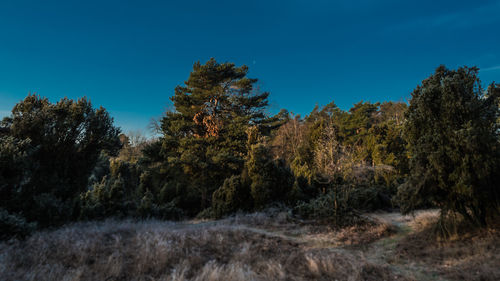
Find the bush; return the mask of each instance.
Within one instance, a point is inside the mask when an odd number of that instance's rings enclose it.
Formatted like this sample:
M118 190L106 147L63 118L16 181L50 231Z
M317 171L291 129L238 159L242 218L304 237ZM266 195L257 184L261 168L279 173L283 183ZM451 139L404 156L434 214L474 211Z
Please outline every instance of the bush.
M335 191L331 191L307 202L302 202L297 204L294 209L294 213L306 219L315 219L327 222L337 226L343 226L352 225L359 221L359 217L353 209L348 206L346 198L341 192L340 190Z
M94 184L92 189L81 195L81 208L80 219L102 219L110 216L123 217L132 214L135 209L137 204L134 201L135 197L131 196L134 190L127 190L127 187L122 177L114 178L106 176L100 183Z
M220 218L224 215L237 211L239 209L248 209L248 207L251 203L251 199L249 186L243 182L241 176L233 176L226 179L221 187L214 192L212 196L212 206L211 210L216 218Z
M379 209L392 207L390 196L386 192L386 187L382 186L349 185L345 184L343 185L333 185L327 193L318 196L308 202L300 202L294 207L294 212L304 218L312 219L325 220L339 226L350 225L359 221L358 211L371 211Z
M498 119L500 115L500 86L492 84L487 91L482 90L477 68L462 67L457 70L450 70L441 65L432 76L426 79L413 91L406 117L404 136L408 143L410 159L410 173L407 183L400 186L399 195L403 213L412 212L417 206L428 203L441 207L441 220L448 219L449 212L457 212L471 223L485 227L500 211L500 185L498 173L500 166L499 126Z
M85 97L76 101L65 98L54 104L39 96L29 94L24 100L14 106L12 114L2 120L1 125L5 135L0 138L0 206L11 213L22 213L26 221L36 221L38 225L43 227L56 225L76 219L78 215L78 196L88 188L89 179L100 160L101 151L105 151L111 155L116 153L120 147L118 136L120 129L113 126L113 120L103 107L94 109L91 103Z
M270 156L271 154L269 148L262 144L256 144L251 147L248 159L245 165L248 177L251 182L250 191L254 203L254 207L258 209L261 208L274 201L285 200L288 194L291 190L294 182L293 176L288 168L286 167L284 162L273 160Z
M182 219L185 215L182 209L177 207L178 203L174 200L164 204L157 204L153 193L147 190L144 195L137 210L136 215L141 218L155 218L164 219L177 220Z
M0 240L7 239L13 237L18 237L22 238L28 235L33 232L36 228L36 223L28 223L23 217L19 215L11 214L4 209L0 209Z
M370 211L387 208L392 208L392 204L391 199L392 195L390 190L385 186L373 185L367 186L362 185L358 186L350 186L348 193L347 204L352 208L357 210Z

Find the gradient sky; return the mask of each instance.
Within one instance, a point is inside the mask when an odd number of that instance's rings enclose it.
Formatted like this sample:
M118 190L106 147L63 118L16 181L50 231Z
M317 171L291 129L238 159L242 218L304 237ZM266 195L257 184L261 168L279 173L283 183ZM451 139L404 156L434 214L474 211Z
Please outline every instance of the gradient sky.
M211 56L222 62L229 61L250 66L250 77L258 78L261 90L271 92L269 112L275 113L282 107L302 115L309 113L316 104L324 105L333 100L344 110L360 100L377 101L403 101L408 99L412 90L441 63L453 68L465 65L481 67L480 77L484 83L500 82L500 1L426 1L361 0L329 1L325 0L249 1L44 1L0 0L0 117L7 115L12 107L30 92L35 92L55 102L65 96L72 98L88 96L94 104L106 107L124 131L145 129L151 117L159 117L170 104L169 99L175 87L187 79L194 61L206 62Z

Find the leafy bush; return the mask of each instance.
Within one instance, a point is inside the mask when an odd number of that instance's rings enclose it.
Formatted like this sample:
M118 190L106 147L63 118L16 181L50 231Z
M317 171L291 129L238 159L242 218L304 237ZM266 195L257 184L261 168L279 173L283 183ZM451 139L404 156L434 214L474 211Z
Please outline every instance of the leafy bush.
M372 186L346 184L342 185L333 185L327 193L319 195L308 202L301 202L296 205L294 209L295 213L305 218L313 219L326 220L338 226L349 225L359 221L359 211L371 211L379 209L392 207L389 195L385 194L386 188L383 186Z
M391 208L392 204L391 199L392 195L386 186L374 185L359 185L355 186L350 186L348 193L347 204L352 208L357 210L370 211L387 208Z
M36 229L36 223L28 223L22 216L13 214L9 214L9 212L4 209L0 208L0 240L7 239L13 237L24 237L28 235Z
M441 220L448 219L450 211L459 213L468 221L479 226L486 226L491 218L498 214L500 209L500 185L498 173L500 166L499 126L498 119L500 115L500 86L492 84L486 92L482 89L478 74L479 69L464 67L452 71L441 65L432 76L426 79L413 91L406 117L407 121L404 130L404 136L409 145L410 163L410 173L407 183L400 187L399 195L403 213L410 212L420 205L430 203L441 207Z
M249 155L248 159L245 165L248 177L251 182L250 191L254 203L254 207L258 209L263 207L273 201L285 200L293 185L294 179L290 171L282 161L276 161L271 158L270 149L261 143L252 146Z
M112 216L117 217L124 217L134 215L140 199L138 192L139 178L140 169L137 165L122 161L117 159L108 160L108 168L109 174L104 176L100 182L95 182L86 193L81 194L80 199L81 208L80 215L80 219L101 219ZM99 167L99 169L107 169L104 167Z
M223 185L213 193L212 198L212 205L211 210L216 218L220 218L224 215L237 211L239 209L248 209L248 208L252 201L250 194L250 189L248 184L244 183L241 176L233 176L226 179Z
M158 218L163 219L178 220L184 217L185 215L183 210L177 207L179 203L174 200L170 202L162 204L158 204L153 194L148 189L142 198L139 207L138 205L136 216L143 218Z
M65 98L54 104L37 95L28 95L24 100L14 106L11 115L3 119L1 126L3 133L0 149L0 187L1 197L0 206L10 213L22 213L26 220L36 222L41 226L57 225L77 218L79 194L87 189L89 180L102 152L106 151L110 154L116 154L121 145L118 137L119 129L113 126L113 120L103 107L94 109L88 99L82 98L76 101ZM13 145L16 149L12 150Z
M339 190L336 191L332 190L313 199L308 202L301 202L296 205L294 209L294 213L304 218L322 220L337 226L352 225L359 221L359 217L353 209L347 203L345 195Z
M99 183L93 185L92 189L81 195L81 205L82 203L80 218L85 219L100 219L112 216L123 217L131 214L137 208L133 198L126 198L127 191L125 182L121 176L117 178L106 177Z

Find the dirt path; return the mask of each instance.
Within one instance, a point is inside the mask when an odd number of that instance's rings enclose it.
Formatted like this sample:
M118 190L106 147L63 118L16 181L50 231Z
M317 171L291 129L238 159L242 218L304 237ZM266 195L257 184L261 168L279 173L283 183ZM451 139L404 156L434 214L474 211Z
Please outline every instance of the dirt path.
M416 231L417 221L420 217L435 217L439 215L439 210L429 210L417 212L412 216L408 215L404 216L399 213L374 213L366 215L380 222L388 224L394 227L396 231L393 235L381 239L360 249L362 253L367 260L375 264L388 266L394 273L402 275L415 280L437 280L447 281L438 275L438 273L430 269L424 265L413 261L398 259L395 254L396 247L400 241L408 235Z
M306 248L325 249L356 259L364 260L372 264L389 268L395 274L406 277L411 280L447 281L425 265L410 260L398 259L396 255L396 247L401 240L418 229L418 219L424 217L435 217L439 214L437 210L417 211L414 215L402 215L398 212L381 212L364 214L367 218L388 225L394 230L390 236L385 235L379 239L375 238L369 242L350 245L343 240L352 233L333 232L314 232L306 225L299 225L295 223L270 225L266 224L260 225L249 222L224 220L214 221L194 221L176 224L173 228L179 231L207 229L215 227L254 233L289 241ZM351 234L356 235L356 231Z
M222 227L241 230L247 232L251 232L270 237L275 237L292 242L296 243L306 248L327 249L334 252L357 259L361 259L373 264L389 268L395 274L406 277L412 280L446 281L435 272L424 265L413 261L398 259L395 254L396 247L400 241L410 234L416 231L418 227L418 219L422 217L434 217L438 215L438 210L417 211L414 215L402 215L398 212L383 212L364 214L368 218L390 226L394 229L394 233L390 235L365 244L350 245L346 245L345 241L340 241L338 232L324 232L314 233L306 226L299 226L291 223L292 229L282 225L279 227L267 225L255 225L244 222L233 224L228 221L217 221L195 222L176 225L180 229L192 229L216 227Z
M297 228L292 232L286 228L281 230L264 227L245 225L238 225L233 227L242 230L279 238L297 243L307 248L317 248L328 249L333 252L352 257L356 259L361 259L373 264L389 268L395 274L406 277L411 280L447 281L436 273L424 265L412 261L397 259L395 253L396 247L400 241L410 234L418 230L418 219L424 217L437 217L440 212L436 210L417 211L414 215L402 215L398 212L387 212L371 213L364 215L368 218L390 226L394 229L394 233L390 235L366 244L356 245L346 245L341 241L336 233L309 233L309 229L303 229Z

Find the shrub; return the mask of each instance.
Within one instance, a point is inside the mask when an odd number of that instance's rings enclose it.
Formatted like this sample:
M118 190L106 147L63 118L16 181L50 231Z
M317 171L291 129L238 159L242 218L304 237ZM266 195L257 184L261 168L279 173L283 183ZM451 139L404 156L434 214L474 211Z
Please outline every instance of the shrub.
M269 148L262 144L256 144L251 148L247 162L245 164L248 177L251 182L250 191L254 203L254 207L258 209L263 207L273 201L285 200L293 185L294 179L289 169L286 167L284 162L273 160L270 156L271 154Z
M11 214L4 209L0 209L0 240L7 239L13 237L19 237L23 238L33 232L36 228L36 223L28 223L23 217L19 215Z
M347 204L352 208L359 210L368 211L372 211L385 208L390 208L392 207L390 190L386 186L374 185L364 186L366 185L361 185L357 186L350 186L348 193Z
M250 195L250 191L249 186L242 181L242 177L238 175L226 179L221 187L214 192L212 196L212 206L211 210L216 218L220 218L224 215L237 211L239 209L248 209L248 207L251 203L252 199Z
M137 209L136 216L143 218L154 218L175 220L179 220L185 216L183 210L177 207L178 203L174 200L167 203L162 204L158 204L155 197L151 191L147 190L142 198L140 203Z
M307 202L302 202L297 204L294 209L294 213L304 218L322 220L337 226L345 226L354 224L359 221L359 217L352 207L349 206L347 201L346 190L342 190L340 187L325 194L323 194Z
M481 86L477 68L462 67L457 70L450 70L442 66L413 91L406 117L407 121L404 130L404 137L408 143L410 158L410 173L407 183L400 187L399 196L403 212L407 213L422 204L431 203L441 208L441 220L446 219L450 212L457 212L470 222L479 226L486 226L488 220L494 217L500 209L500 196L498 171L500 167L499 124L500 109L498 105L500 97L500 86L492 84L485 92Z
M138 165L116 159L110 159L107 166L103 164L95 170L108 170L109 174L104 176L101 181L97 182L94 179L94 184L90 187L88 191L80 195L80 203L81 207L80 216L81 219L102 219L110 216L119 217L124 217L133 215L137 209L140 199L138 187L139 185L139 176L140 170ZM97 171L95 174L98 175Z
M136 204L134 201L135 197L131 194L135 190L128 190L126 184L120 174L117 178L107 176L99 183L94 184L92 189L81 195L81 208L80 219L102 219L110 216L123 217L132 214L136 208Z
M103 107L94 109L88 99L82 98L76 101L65 98L54 104L39 96L29 94L24 100L14 106L11 115L3 119L1 126L5 134L0 141L0 206L12 213L22 213L27 221L35 221L41 226L57 225L75 219L78 215L78 201L80 193L88 188L89 179L98 163L102 150L112 154L116 153L121 146L118 137L119 129L113 126L113 120ZM13 151L11 143L16 147Z
M390 196L386 192L387 190L385 186L369 185L359 185L346 184L342 185L336 185L330 186L329 191L316 197L307 202L301 202L296 205L294 209L295 213L305 218L314 219L325 220L339 226L350 225L359 221L359 211L371 211L379 209L392 207Z

